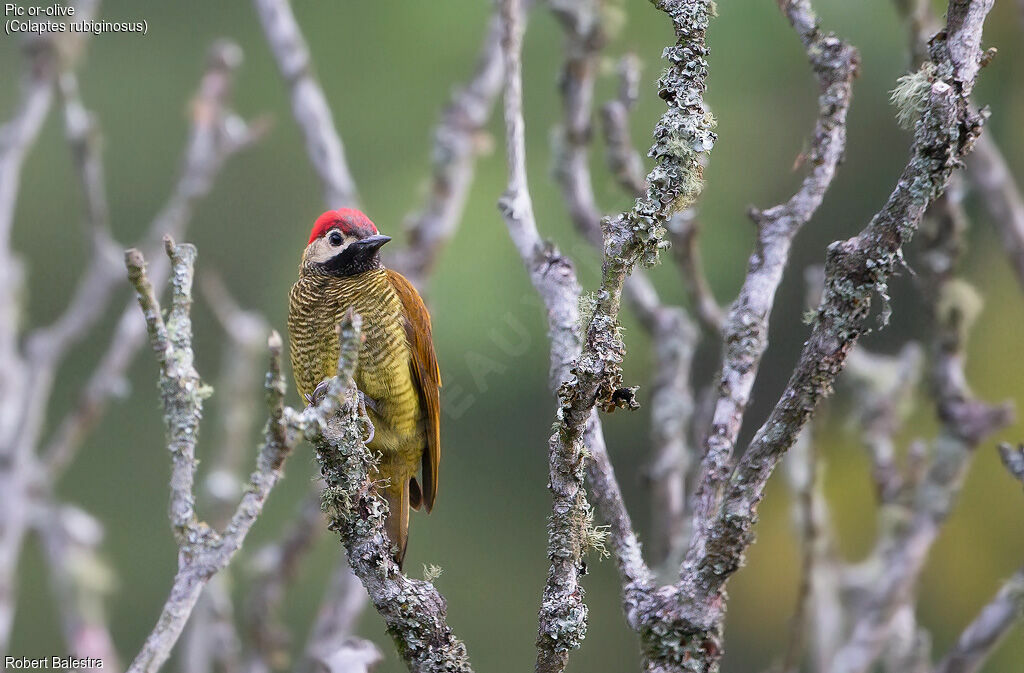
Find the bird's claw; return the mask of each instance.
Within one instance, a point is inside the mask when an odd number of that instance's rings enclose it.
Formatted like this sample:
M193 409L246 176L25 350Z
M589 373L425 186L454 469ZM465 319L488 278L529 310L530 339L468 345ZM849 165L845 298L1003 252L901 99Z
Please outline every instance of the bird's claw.
M362 420L366 423L368 430L368 436L364 440L364 444L370 443L373 439L375 435L375 427L369 416L368 408L377 413L377 406L376 402L367 396L361 391L357 391L358 395L358 408ZM330 380L324 380L319 383L311 394L306 394L305 397L310 407L319 405L326 395L330 386Z
M358 391L358 408L362 418L366 424L368 429L368 437L365 438L363 443L368 444L372 441L375 435L375 427L369 416L367 409L367 400L369 399L362 391ZM371 401L371 408L374 406Z
M311 406L317 406L320 404L327 394L330 386L330 380L323 380L317 385L312 393L306 395L307 400Z

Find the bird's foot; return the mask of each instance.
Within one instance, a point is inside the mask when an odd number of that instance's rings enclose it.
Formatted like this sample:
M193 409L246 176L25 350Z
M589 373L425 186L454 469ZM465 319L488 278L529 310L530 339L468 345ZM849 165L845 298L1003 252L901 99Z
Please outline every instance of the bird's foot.
M305 396L309 406L318 406L322 401L328 392L330 385L330 380L328 379L320 382L315 388L312 394L306 394Z
M362 420L366 423L368 431L368 435L364 440L364 444L369 444L373 439L375 435L375 428L367 410L371 409L377 414L377 405L374 400L361 391L358 391L358 405Z
M357 390L358 396L358 408L361 418L365 422L368 429L368 435L364 440L364 444L370 443L373 439L375 435L375 430L374 425L369 416L368 410L372 410L375 413L379 413L378 403L360 390ZM318 406L327 394L330 386L330 380L324 380L319 383L311 394L305 395L307 401L309 406Z

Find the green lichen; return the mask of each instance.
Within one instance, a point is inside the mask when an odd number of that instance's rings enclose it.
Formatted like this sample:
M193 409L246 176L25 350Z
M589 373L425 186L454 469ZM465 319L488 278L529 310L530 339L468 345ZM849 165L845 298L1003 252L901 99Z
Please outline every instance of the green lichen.
M435 581L443 574L443 568L434 564L423 564L423 577L424 581L433 583Z
M890 100L897 110L896 118L901 128L908 130L912 129L927 107L930 90L935 77L935 65L929 61L923 64L916 72L901 76L897 81L897 86L891 91Z
M580 295L578 299L577 333L581 339L585 337L586 333L594 315L598 302L597 296L595 292L588 292Z
M980 314L983 307L983 299L979 292L969 283L961 279L954 279L944 284L936 306L937 318L940 324L948 326L956 331L960 343L966 342L967 335Z

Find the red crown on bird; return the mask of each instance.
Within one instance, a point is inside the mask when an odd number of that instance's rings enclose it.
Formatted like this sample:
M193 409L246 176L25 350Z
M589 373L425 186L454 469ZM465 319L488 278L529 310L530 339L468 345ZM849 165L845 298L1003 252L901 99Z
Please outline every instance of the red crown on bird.
M356 209L342 208L335 210L329 210L318 217L312 228L308 244L325 234L333 228L337 228L344 234L362 238L378 234L378 230L370 219L363 213Z

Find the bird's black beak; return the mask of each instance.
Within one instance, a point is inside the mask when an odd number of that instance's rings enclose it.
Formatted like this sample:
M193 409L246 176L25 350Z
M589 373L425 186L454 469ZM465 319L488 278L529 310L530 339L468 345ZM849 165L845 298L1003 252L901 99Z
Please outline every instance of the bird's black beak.
M382 268L378 252L381 247L392 239L388 236L382 235L373 235L351 243L340 253L331 258L323 264L323 268L330 274L338 276L353 276L374 269Z
M383 245L392 240L389 236L377 234L354 242L350 244L350 248L356 248L360 256L368 257L381 248Z

